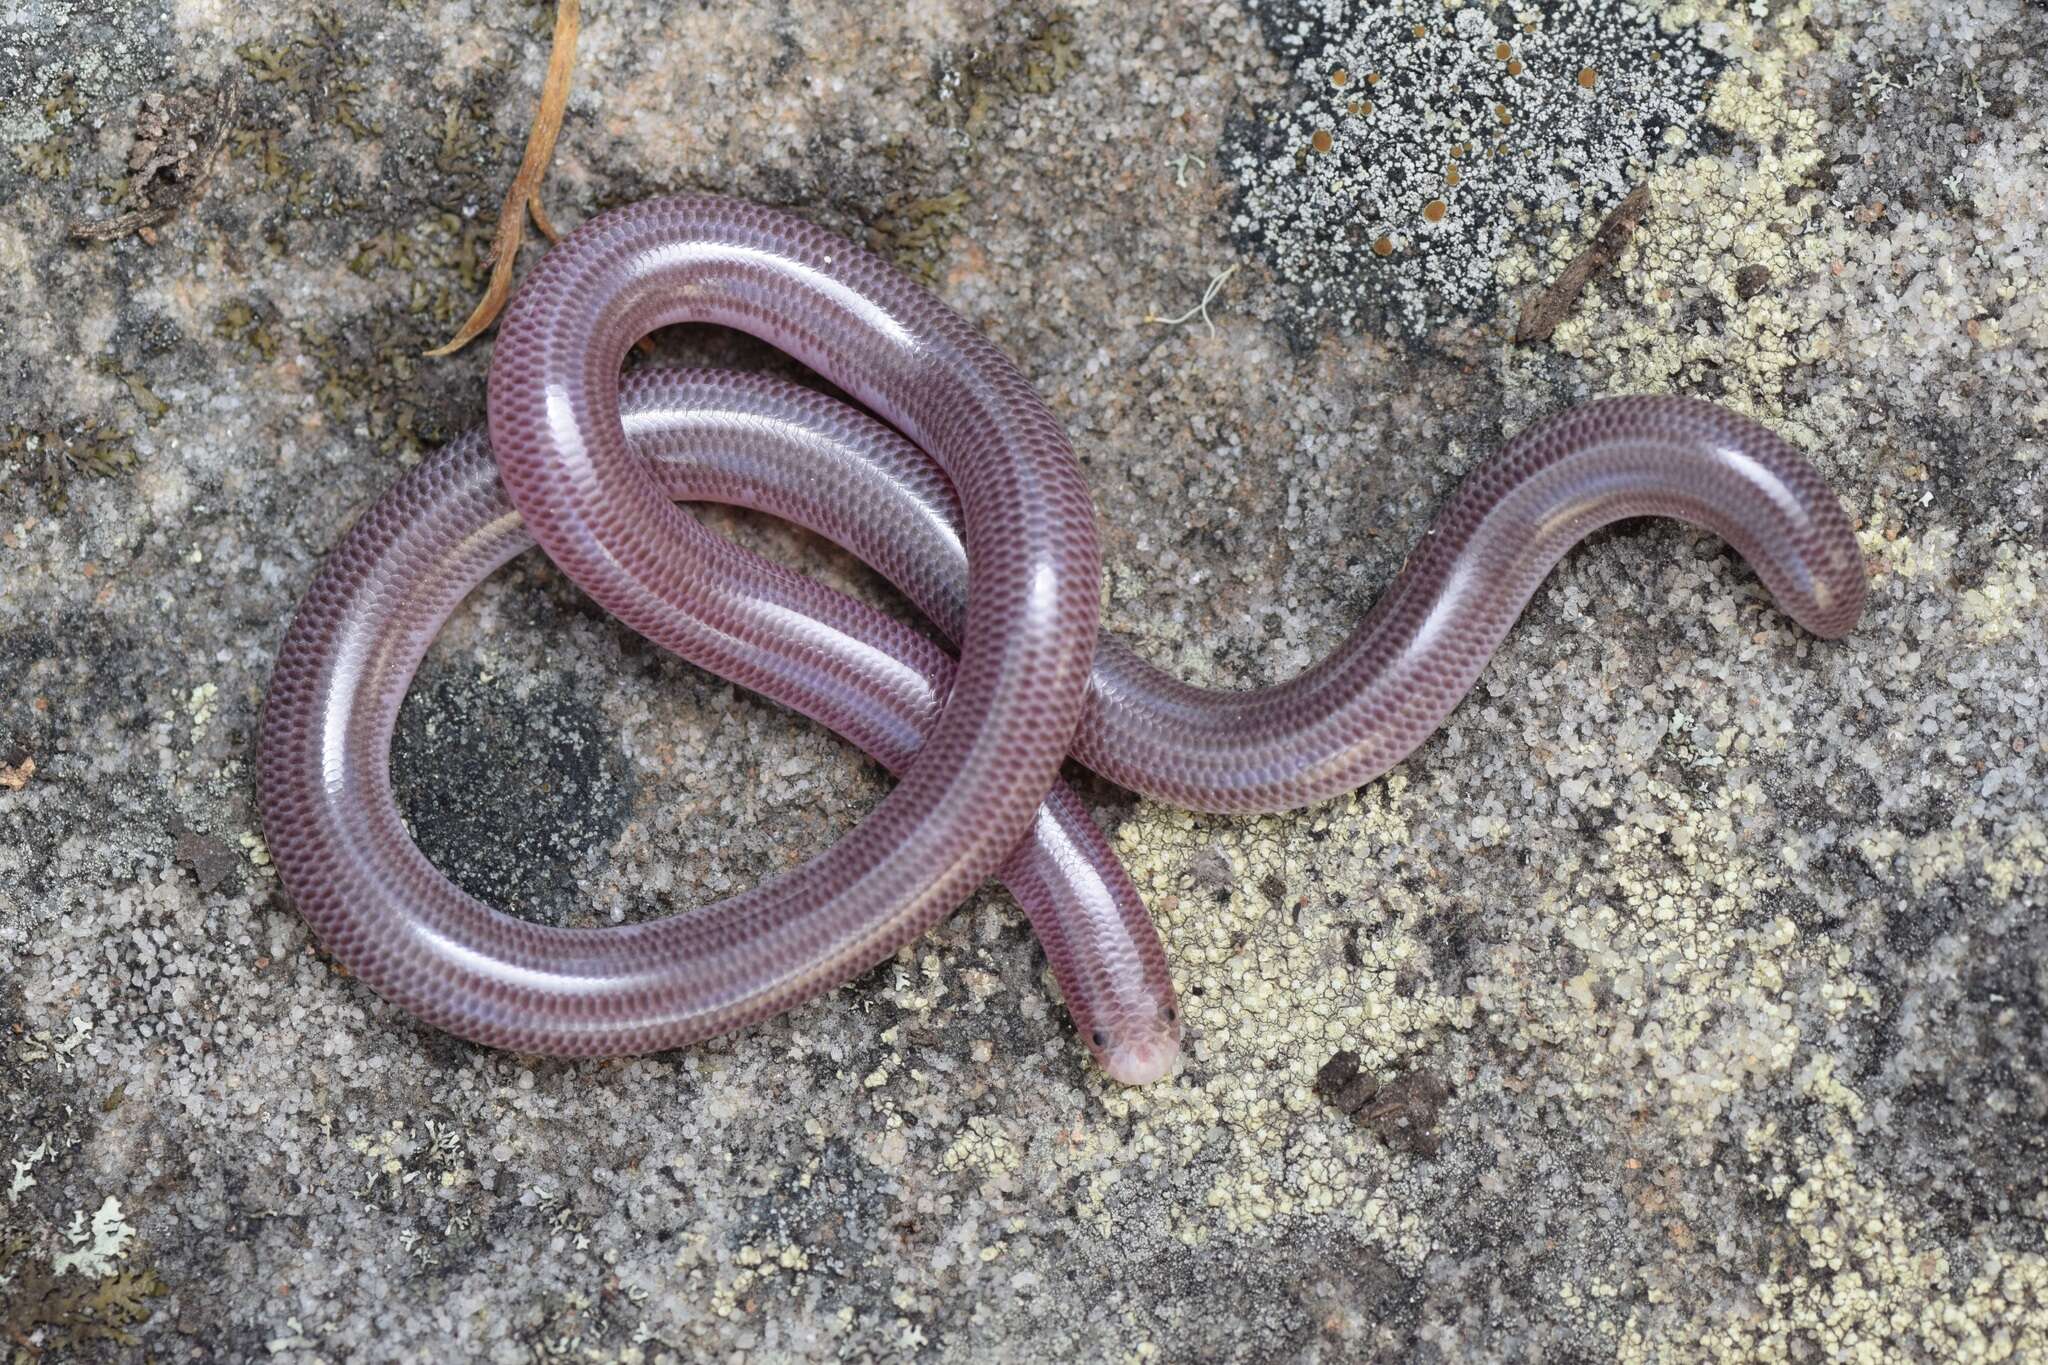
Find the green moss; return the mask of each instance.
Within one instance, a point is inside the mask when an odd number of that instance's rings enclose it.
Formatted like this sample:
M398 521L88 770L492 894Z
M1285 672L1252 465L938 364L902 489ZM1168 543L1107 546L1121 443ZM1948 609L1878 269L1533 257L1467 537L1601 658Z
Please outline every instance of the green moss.
M263 84L280 84L288 88L296 88L301 79L302 66L294 60L296 54L292 46L276 47L250 42L238 48L237 55L250 66L252 78Z
M136 465L136 454L127 434L107 427L96 417L63 422L13 423L0 432L0 466L21 472L21 483L37 487L50 510L60 514L68 509L70 484L78 477L105 478L128 471Z
M503 174L514 156L511 143L495 127L496 105L505 86L509 62L503 58L486 66L480 78L470 84L461 98L451 101L445 113L435 163L444 176L480 175L491 179Z
M934 118L969 135L964 159L971 162L981 135L1006 122L1022 100L1050 95L1070 76L1080 62L1073 15L1062 9L1043 15L1007 15L998 22L1002 29L995 38L967 49L939 65L929 100ZM871 219L867 235L869 247L928 284L934 282L949 243L964 224L971 201L964 188L937 193L913 187L891 195ZM922 166L903 143L893 141L882 146L880 155L896 169L895 181L914 187L960 177L959 157L951 167Z
M417 265L417 258L408 237L391 228L386 228L365 241L349 262L349 270L356 275L367 278L376 270L386 267L409 271Z
M496 223L479 218L466 219L452 212L439 212L421 220L409 229L387 228L367 239L350 263L350 270L366 278L381 270L390 269L414 275L406 309L414 316L445 326L465 317L489 274L489 257Z
M1059 87L1078 65L1077 35L1071 12L1061 9L1043 16L1023 16L1010 21L1020 26L1017 32L969 50L957 60L940 67L934 99L958 126L971 135L979 135L987 125L1022 98L1049 95Z
M239 129L230 134L224 156L231 161L253 161L263 187L281 193L287 207L304 210L323 201L334 203L334 186L324 186L316 172L320 160L315 157L307 168L302 168L285 153L282 135L276 128Z
M466 316L487 275L492 224L449 212L436 212L407 227L387 226L364 238L347 258L348 270L364 279L392 278L381 289L391 302L337 326L287 319L264 298L246 297L230 300L214 318L214 336L233 343L251 360L269 364L286 351L310 360L316 399L330 422L365 428L384 454L412 455L453 435L420 404L421 355Z
M970 199L965 189L940 195L919 197L906 192L892 196L868 227L869 247L929 284L934 280L947 243L961 225Z
M379 130L361 118L356 99L368 88L361 77L364 61L340 17L332 12L316 12L311 19L311 29L279 44L247 43L235 49L257 84L273 87L296 99L318 128L345 128L355 140L364 141L379 136Z
M227 152L230 159L255 158L264 186L274 187L284 182L288 172L288 167L281 150L279 132L274 128L237 130L230 135Z
M149 424L153 427L169 410L169 405L155 393L141 375L124 370L112 356L100 356L93 367L103 374L118 380L123 384Z
M349 322L347 343L340 335L313 328L298 329L299 350L313 361L320 378L315 397L329 420L337 424L363 427L383 454L409 455L452 436L427 414L418 403L420 356L437 339L441 323L425 324L421 318L438 316L430 298L422 309L375 312Z
M127 1346L138 1345L138 1338L127 1329L146 1323L153 1312L147 1301L168 1294L168 1286L151 1270L126 1271L101 1281L74 1275L53 1276L40 1267L29 1266L20 1272L4 1309L0 1309L0 1328L16 1348L12 1358L17 1361L51 1360L50 1346L76 1350L91 1341L108 1341ZM35 1339L35 1333L43 1333L41 1349L23 1349L20 1344Z
M279 349L279 341L267 306L257 301L239 299L230 302L215 320L214 335L221 339L240 343L245 351L266 363L274 359Z
M50 1354L53 1347L70 1352L92 1341L109 1341L128 1346L139 1344L129 1329L147 1322L153 1312L147 1301L168 1294L168 1286L150 1269L127 1270L103 1279L73 1273L55 1274L32 1253L31 1239L23 1232L0 1244L0 1343L10 1349L9 1362L45 1361L62 1357Z

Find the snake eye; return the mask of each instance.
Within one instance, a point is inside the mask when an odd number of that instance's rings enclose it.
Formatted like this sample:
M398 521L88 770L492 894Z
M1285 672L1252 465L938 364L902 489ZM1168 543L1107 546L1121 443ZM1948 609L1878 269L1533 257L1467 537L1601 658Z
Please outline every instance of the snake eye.
M1099 1048L1107 1046L1107 1040L1106 1034L1100 1029L1092 1031L1091 1040L1094 1045Z

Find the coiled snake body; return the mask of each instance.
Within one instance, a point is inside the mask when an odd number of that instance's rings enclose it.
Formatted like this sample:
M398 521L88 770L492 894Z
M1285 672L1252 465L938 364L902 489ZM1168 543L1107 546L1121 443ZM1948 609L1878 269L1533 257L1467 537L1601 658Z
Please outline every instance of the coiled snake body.
M1289 810L1359 786L1403 759L1452 712L1556 559L1592 529L1625 516L1671 515L1716 531L1746 558L1790 616L1827 639L1853 627L1867 591L1863 561L1841 503L1797 451L1756 423L1712 404L1677 398L1603 399L1537 424L1468 479L1364 621L1330 657L1286 684L1244 692L1206 692L1170 678L1097 629L1098 554L1088 493L1060 427L1016 368L945 304L871 254L790 215L714 196L653 199L594 219L549 252L507 311L489 376L489 422L410 472L367 512L323 565L281 644L263 717L258 792L264 833L287 893L329 950L379 993L450 1033L522 1051L587 1057L671 1048L774 1015L851 979L936 923L990 875L1000 876L1031 916L1080 1035L1112 1077L1139 1084L1166 1073L1178 1052L1182 1026L1160 944L1128 878L1057 770L1067 754L1126 788L1203 811ZM400 702L434 634L475 583L535 541L593 599L654 642L832 727L902 777L896 789L841 843L782 877L729 900L658 920L603 928L542 927L481 904L434 869L409 838L390 791L390 746ZM912 630L704 530L675 500L725 501L770 511L837 541L890 578L959 648L958 661ZM628 347L651 330L685 320L729 325L765 338L850 394L880 419L779 380L702 372L620 373Z

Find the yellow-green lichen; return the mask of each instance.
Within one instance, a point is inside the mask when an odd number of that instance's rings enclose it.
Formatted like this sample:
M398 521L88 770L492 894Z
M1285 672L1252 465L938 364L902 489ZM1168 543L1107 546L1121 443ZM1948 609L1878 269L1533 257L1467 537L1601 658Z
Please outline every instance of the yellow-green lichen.
M1181 1241L1200 1244L1219 1232L1309 1216L1336 1218L1402 1265L1419 1266L1431 1240L1418 1212L1385 1192L1399 1183L1381 1177L1415 1163L1341 1116L1325 1111L1311 1090L1318 1070L1337 1050L1351 1049L1376 1073L1404 1069L1434 1048L1446 1031L1469 1027L1477 1004L1464 993L1440 990L1413 967L1422 950L1409 917L1417 899L1399 887L1376 888L1381 905L1367 927L1337 888L1374 888L1380 852L1403 843L1416 807L1402 776L1398 776L1301 818L1217 822L1146 804L1120 831L1118 846L1165 939L1187 1026L1187 1057L1180 1075L1134 1092L1106 1086L1100 1100L1113 1119L1131 1125L1122 1160L1156 1158L1204 1173L1195 1198L1166 1210L1168 1226ZM1123 1199L1113 1179L1100 1175L1088 1184L1076 1212L1107 1236ZM1055 1159L1086 1167L1116 1135L1105 1130Z
M1766 1362L1817 1358L1877 1362L1906 1358L1969 1361L2029 1360L2048 1352L2048 1254L1979 1243L1980 1264L1965 1282L1937 1238L1909 1221L1884 1183L1862 1171L1853 1140L1862 1105L1854 1091L1836 1079L1822 1058L1799 1075L1800 1091L1819 1103L1824 1119L1819 1133L1786 1134L1774 1120L1744 1133L1742 1179L1765 1203L1783 1210L1781 1232L1754 1287L1755 1310L1652 1323L1638 1313L1622 1324L1605 1323L1623 1362L1705 1361Z
M1560 920L1588 969L1563 987L1574 1009L1560 1011L1548 982L1496 969L1474 983L1491 1021L1543 1019L1553 1068L1571 1077L1575 1095L1624 1101L1669 1138L1680 1161L1704 1163L1731 1104L1758 1084L1790 1085L1825 1113L1820 1132L1789 1133L1766 1121L1745 1133L1743 1181L1784 1208L1782 1236L1752 1284L1753 1310L1697 1316L1668 1307L1697 1302L1667 1267L1615 1261L1558 1286L1558 1298L1626 1360L2019 1359L2048 1350L2048 1264L2041 1247L1972 1242L1977 1268L1966 1279L1951 1268L1947 1243L1914 1220L1883 1180L1866 1169L1855 1143L1866 1105L1809 1037L1816 1019L1875 1014L1886 1002L1854 966L1851 945L1802 935L1788 918L1747 925L1741 909L1796 881L1811 852L1801 834L1788 833L1770 859L1740 837L1761 806L1755 787L1738 784L1707 806L1652 781L1638 785L1668 808L1664 828L1688 867L1679 880L1617 874L1613 904L1569 907ZM1853 438L1856 404L1883 372L1930 354L2042 341L2026 327L1967 328L1973 298L2004 299L1994 271L1922 292L1912 327L1891 329L1880 356L1852 311L1868 303L1872 264L1904 254L1901 243L1859 244L1879 214L1841 209L1806 186L1826 159L1821 119L1800 67L1829 39L1804 3L1774 6L1764 19L1739 4L1672 6L1669 22L1725 25L1738 60L1715 86L1708 118L1737 137L1735 151L1697 158L1651 178L1653 208L1616 270L1622 306L1601 308L1592 297L1553 339L1603 391L1686 391L1706 384L1818 446ZM1972 820L1915 834L1880 826L1856 835L1856 855L1924 894L1944 879L1967 877L2003 902L2044 877L2048 830L2024 814L1996 830ZM1876 580L1951 582L1957 533L1907 517L1882 482L1863 496L1863 540ZM1956 605L1966 638L1983 649L2010 638L2038 599L2043 557L2005 542ZM1676 739L1710 763L1730 736L1777 742L1752 719L1740 735L1724 724L1685 725ZM1545 255L1504 261L1502 279L1520 288L1553 275L1575 248L1560 242ZM1793 404L1788 381L1833 366L1856 378ZM1864 738L1843 756L1878 783L1889 770L1886 745ZM1689 1277L1709 1250L1678 1222L1670 1230ZM1904 649L1878 666L1903 678L1923 667L1919 651ZM1642 836L1629 824L1613 833L1617 861L1639 848ZM1928 478L1924 465L1907 464L1899 474L1908 489ZM1619 1316L1613 1302L1625 1295L1648 1302Z
M77 122L85 107L74 81L66 81L56 92L30 107L30 116L25 122L33 131L13 142L12 150L23 171L39 181L50 181L69 178L73 169L73 154L78 141Z
M1681 392L1710 380L1742 395L1748 405L1783 416L1785 379L1826 353L1827 331L1816 327L1812 300L1789 288L1766 288L1742 299L1737 275L1759 266L1775 281L1797 281L1827 272L1830 256L1822 240L1806 230L1809 206L1796 190L1825 159L1811 93L1796 93L1789 57L1813 46L1801 25L1809 5L1777 6L1775 44L1726 71L1711 90L1707 121L1744 141L1744 152L1693 157L1650 176L1651 209L1624 251L1614 274L1629 306L1605 309L1587 303L1559 326L1550 344L1586 364L1597 387L1610 392ZM1502 283L1519 292L1555 276L1583 244L1557 237L1542 251L1509 254L1497 267ZM1747 51L1755 37L1748 22L1719 14L1710 17L1737 25L1732 46ZM1694 24L1709 16L1688 4L1669 14L1668 24ZM1718 317L1718 327L1695 320Z

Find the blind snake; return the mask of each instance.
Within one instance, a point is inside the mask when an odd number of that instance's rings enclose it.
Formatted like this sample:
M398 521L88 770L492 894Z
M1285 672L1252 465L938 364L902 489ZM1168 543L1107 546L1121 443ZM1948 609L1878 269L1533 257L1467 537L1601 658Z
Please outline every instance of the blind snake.
M1802 455L1756 422L1704 401L1667 397L1596 400L1537 423L1469 477L1360 625L1329 657L1289 682L1249 691L1208 691L1179 683L1097 628L1098 555L1089 495L1060 427L1016 368L945 304L873 255L785 213L709 195L650 200L593 218L545 256L507 310L489 375L488 428L454 442L391 487L330 554L286 631L264 707L257 791L264 832L285 889L327 949L376 991L433 1025L491 1046L576 1057L677 1047L775 1015L853 978L926 930L993 874L1027 909L1083 1041L1111 1076L1138 1085L1167 1073L1182 1029L1163 952L1135 889L1057 769L1066 755L1141 794L1214 813L1289 810L1361 786L1403 759L1448 717L1557 559L1594 528L1627 516L1669 515L1713 530L1742 554L1791 617L1824 639L1847 633L1865 603L1864 564L1843 505ZM856 830L824 854L745 894L667 918L599 929L539 926L480 903L437 871L411 841L390 792L390 745L400 701L437 630L475 583L534 541L594 600L660 646L820 721L862 747L902 779ZM827 535L882 572L960 648L958 661L912 629L704 530L676 499L754 506ZM620 373L628 348L651 330L685 320L735 326L787 351L876 415L780 380L705 372Z

